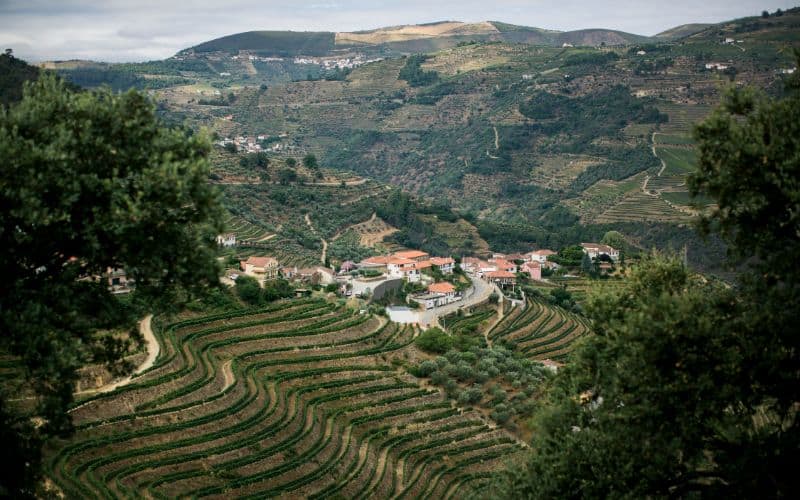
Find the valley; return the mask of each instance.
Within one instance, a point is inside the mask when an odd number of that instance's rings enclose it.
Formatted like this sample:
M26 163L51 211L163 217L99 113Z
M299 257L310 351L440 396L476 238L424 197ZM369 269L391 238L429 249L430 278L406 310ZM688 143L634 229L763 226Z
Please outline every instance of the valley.
M453 254L488 245L499 251L519 251L531 244L557 248L579 239L593 240L612 228L623 232L632 241L651 241L659 247L678 249L687 244L687 225L701 207L692 207L684 177L692 164L691 131L693 124L707 115L730 79L768 89L778 86L792 62L786 48L800 43L789 28L799 14L792 9L780 18L746 20L676 31L673 38L631 39L598 38L589 43L497 39L496 34L540 33L486 23L478 25L443 24L385 29L358 35L336 34L336 45L358 39L362 45L348 49L374 59L369 51L382 47L381 59L327 71L321 61L330 55L306 53L319 62L297 64L302 56L269 53L271 34L234 36L181 52L173 59L159 63L158 74L192 81L190 85L151 86L167 118L182 121L193 128L207 128L221 138L259 137L272 164L267 173L275 180L282 160L314 154L328 173L331 191L351 174L369 185L388 184L415 195L422 204L447 205L479 236L447 244ZM254 203L244 215L270 231L303 248L302 255L320 251L310 235L300 238L303 226L263 217ZM221 154L213 163L221 179L246 179L255 173L236 165L243 153ZM718 272L722 253L690 242L689 262L701 270ZM348 196L362 215L321 233L329 240L349 225L367 221L378 205L342 191L342 204ZM441 251L423 238L402 239L409 227L393 226L400 232L384 234L394 242ZM392 52L407 43L438 43L420 58ZM247 198L236 182L224 182L229 205ZM297 67L290 82L270 64ZM313 191L312 173L299 172L307 192ZM75 69L56 65L64 75L81 80ZM706 69L724 60L726 70ZM141 70L132 65L125 70L139 75ZM500 227L506 236L494 237ZM208 74L208 65L220 73ZM528 228L521 235L516 226Z
M6 51L0 58L0 144L5 268L13 280L0 296L5 338L0 343L0 415L22 487L0 485L0 496L79 498L390 498L720 497L792 491L791 484L766 484L796 450L796 351L791 335L797 298L796 249L796 119L800 38L800 7L722 22L684 24L649 37L612 29L551 30L492 21L447 21L344 31L245 31L193 44L162 60L142 62L46 61L33 68Z

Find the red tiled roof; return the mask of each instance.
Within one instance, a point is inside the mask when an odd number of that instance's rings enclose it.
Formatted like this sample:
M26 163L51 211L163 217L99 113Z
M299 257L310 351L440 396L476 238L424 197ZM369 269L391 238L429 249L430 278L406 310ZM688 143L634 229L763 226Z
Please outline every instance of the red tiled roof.
M495 259L494 263L497 267L501 269L514 268L517 266L513 263L506 260L500 259Z
M444 293L442 294L454 293L456 289L451 283L447 282L442 282L440 283L435 283L428 286L428 291L432 293Z
M417 250L408 250L406 251L401 251L393 253L394 257L412 259L423 257L426 257L430 254Z
M415 263L414 267L418 269L422 269L429 268L433 265L431 261L420 261Z
M244 262L248 265L251 265L255 267L266 267L272 264L278 265L278 261L272 257L257 257L251 256Z
M514 273L505 271L492 271L494 272L490 272L486 273L486 277L491 278L489 279L497 278L501 279L506 278L516 278L516 275Z
M557 253L553 251L548 249L540 249L542 250L538 250L530 252L529 253L528 255L540 255L545 256L554 255Z
M407 258L397 257L391 257L387 260L387 264L398 265L402 265L404 266L414 264L416 261L411 260Z
M367 264L372 264L383 265L387 264L391 257L383 256L373 256L364 260L363 262Z
M438 266L440 266L450 264L454 264L455 260L449 257L432 257L430 260L431 264Z

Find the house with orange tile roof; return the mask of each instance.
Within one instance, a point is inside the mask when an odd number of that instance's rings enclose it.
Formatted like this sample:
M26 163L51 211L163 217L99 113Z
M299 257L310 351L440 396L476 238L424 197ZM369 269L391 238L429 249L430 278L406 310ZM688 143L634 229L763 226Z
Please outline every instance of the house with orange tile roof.
M462 300L462 296L451 283L445 282L436 283L430 284L426 293L418 294L409 298L422 305L427 310L456 302Z
M520 268L520 272L526 273L534 280L540 281L542 278L542 264L537 261L533 261L524 263Z
M448 296L452 296L456 294L456 289L454 285L448 282L441 282L439 283L433 283L428 286L428 292L432 293L436 293L443 294Z
M425 252L417 250L408 250L404 251L399 251L394 253L393 256L395 257L408 259L420 262L425 261L430 259L430 255Z
M452 274L454 270L455 264L455 260L451 257L432 257L429 262L443 274Z
M254 256L251 256L245 261L240 261L240 269L246 274L263 280L272 279L276 279L278 276L279 264L276 258L265 256L258 257Z
M504 259L494 259L489 261L489 262L495 266L497 271L504 271L512 273L517 273L517 265L514 263Z
M390 276L396 278L407 279L410 283L419 282L421 278L420 271L417 267L418 262L407 258L393 256L388 260L386 265Z
M393 257L387 256L372 256L361 261L358 266L360 268L374 269L375 268L386 268L388 261Z
M516 274L512 272L497 270L499 271L494 271L488 272L483 275L483 278L487 281L494 283L502 288L512 287L516 285Z
M547 257L551 255L555 255L557 253L548 249L542 249L534 251L525 254L527 260L532 261L536 261L543 264L543 263L547 262Z

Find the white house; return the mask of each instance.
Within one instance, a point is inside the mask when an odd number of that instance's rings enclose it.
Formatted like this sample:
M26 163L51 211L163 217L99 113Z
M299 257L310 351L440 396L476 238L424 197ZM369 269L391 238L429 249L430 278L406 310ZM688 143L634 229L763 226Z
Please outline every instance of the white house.
M236 235L233 233L228 233L224 234L219 234L216 239L218 245L225 247L232 247L236 245Z
M514 263L507 260L500 258L496 259L490 260L490 264L493 264L497 271L503 271L511 273L517 273L517 265Z
M601 255L606 255L614 261L619 260L619 251L610 246L596 243L580 243L583 248L584 252L588 254L590 258L595 259Z
M258 257L250 256L247 261L240 261L240 268L245 274L263 279L276 279L278 276L279 263L275 258L266 256L262 257Z
M390 276L396 278L407 279L410 283L419 282L421 278L420 274L420 270L416 267L417 261L405 258L393 257L387 261L387 268Z
M526 259L532 262L538 262L541 264L547 262L547 257L551 255L555 255L557 253L548 249L543 249L539 250L533 251L526 254L525 253Z
M430 309L453 303L462 300L461 294L456 292L456 288L451 283L445 282L435 283L428 286L427 293L420 294L412 297L412 299L425 307L425 309Z
M450 257L434 257L430 259L430 263L440 271L444 274L452 274L454 269L455 263L454 259Z

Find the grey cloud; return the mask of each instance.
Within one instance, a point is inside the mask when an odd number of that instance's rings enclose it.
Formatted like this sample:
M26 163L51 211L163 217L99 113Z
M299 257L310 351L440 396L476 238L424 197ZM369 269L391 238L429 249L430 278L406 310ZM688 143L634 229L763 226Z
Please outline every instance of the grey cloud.
M264 29L306 31L345 31L369 29L383 26L453 19L468 21L494 20L552 29L608 28L651 35L677 25L692 22L715 22L746 15L757 15L763 9L790 8L792 0L706 0L700 5L695 0L649 1L613 0L602 2L579 0L441 0L271 0L263 1L241 0L197 0L192 2L173 0L61 0L0 0L0 47L13 47L18 56L34 61L50 59L89 58L97 60L122 61L165 58L183 48L217 37L243 31Z

